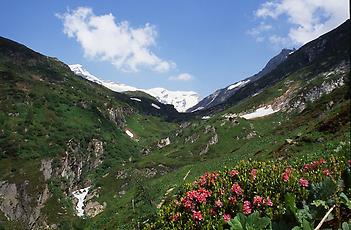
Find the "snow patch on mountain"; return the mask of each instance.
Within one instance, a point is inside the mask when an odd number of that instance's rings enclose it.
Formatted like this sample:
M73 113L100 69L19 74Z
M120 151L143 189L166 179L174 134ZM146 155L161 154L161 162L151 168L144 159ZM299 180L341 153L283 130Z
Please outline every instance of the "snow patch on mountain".
M178 112L184 112L188 109L194 106L199 102L200 96L196 92L192 91L171 91L160 87L148 89L141 89L131 86L126 85L121 83L117 83L109 81L105 81L89 73L82 65L78 64L72 64L74 65L69 65L70 69L76 74L90 81L97 83L106 87L116 92L135 91L141 91L146 93L156 98L160 103L173 105Z
M68 66L70 67L69 68L77 75L81 76L90 81L100 84L102 84L102 81L98 78L91 74L79 64L73 64Z
M202 107L199 107L189 112L194 112L204 109L204 107L200 106Z
M76 206L77 216L82 217L84 214L84 208L83 210L84 205L84 201L88 193L90 187L88 187L81 189L77 190L72 193L74 197L78 199L77 205Z
M151 106L159 110L161 108L159 106L153 103L152 102Z
M238 86L242 86L248 83L250 80L245 80L247 81L240 81L236 83L231 85L228 87L227 86L227 90L231 90L240 87Z
M196 92L190 91L172 91L162 88L153 88L145 90L141 90L149 94L154 97L160 102L164 104L172 104L178 111L179 112L184 112L189 108L193 107L195 105L199 102L199 96Z
M196 108L192 109L194 110L190 110L187 112L193 112L202 110L209 105L217 98L220 93L220 90L218 90L206 98L210 99L212 99L203 106L200 106Z
M274 110L271 105L268 105L268 106L257 108L254 112L242 115L239 116L241 117L249 120L252 119L262 117L269 115L270 115L279 111L281 109Z
M132 97L132 98L129 99L131 100L141 102L142 100L141 99Z
M133 139L134 135L130 130L126 129L125 132L131 139L132 137Z

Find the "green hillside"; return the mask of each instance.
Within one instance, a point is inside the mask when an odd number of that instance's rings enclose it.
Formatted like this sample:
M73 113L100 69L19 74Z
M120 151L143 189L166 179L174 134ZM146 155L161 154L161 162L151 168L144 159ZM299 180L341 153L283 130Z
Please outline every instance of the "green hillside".
M349 47L346 43L349 39L349 20L343 26L295 51L287 60L257 82L242 89L241 94L236 94L226 103L207 111L190 114L179 114L172 106L160 104L160 110L150 105L156 99L138 92L122 94L111 91L100 85L85 80L71 72L67 65L56 59L39 54L16 42L0 37L0 229L131 229L171 227L161 222L170 217L161 214L173 209L172 201L184 195L186 191L197 188L192 182L207 171L219 171L223 181L227 181L228 169L251 167L271 162L269 167L282 166L293 165L297 171L306 163L318 160L322 157L326 159L336 159L340 167L334 170L338 180L345 180L337 173L347 170L346 161L350 159L350 71ZM75 208L77 200L72 193L77 190L90 187L85 202L85 217L77 217ZM244 116L269 108L275 109L271 114L250 119ZM193 225L188 216L179 228L201 229L204 225ZM342 213L335 226L348 218L346 208L338 209ZM342 191L350 198L350 185L345 182L337 195ZM206 219L207 227L217 225L219 220ZM129 100L133 96L138 96L142 101ZM322 50L319 45L324 39L326 45ZM316 57L306 62L307 54ZM291 226L299 223L289 219ZM269 215L279 221L279 215ZM244 183L245 177L238 181ZM297 197L305 200L303 195ZM322 182L316 179L314 183Z
M57 170L47 183L52 195L43 211L47 211L48 221L64 221L72 218L73 211L70 194L73 188L78 188L86 183L93 184L95 180L111 170L115 170L130 159L136 159L140 157L140 152L146 143L155 142L162 136L164 132L174 129L175 125L164 121L177 112L171 106L165 106L159 111L150 105L154 101L149 99L143 99L143 103L132 103L128 96L113 92L99 85L88 82L73 74L65 64L55 59L38 54L19 44L1 37L0 42L0 92L1 96L0 105L0 144L1 148L0 159L1 180L9 184L14 183L18 186L23 186L26 180L25 191L32 201L43 190L45 182L39 168L43 159L52 161L51 167L53 171ZM62 178L58 175L63 163L64 154L71 148L70 143L75 146L72 152L72 160L82 161L86 164L81 167L81 175L71 175L70 178ZM103 152L101 156L94 156L94 150L93 143L103 143ZM63 217L57 215L61 208L69 209L69 213ZM132 139L125 133L126 128L137 136ZM71 168L77 174L76 165L72 162ZM29 204L23 211L32 210L33 206ZM5 220L4 216L0 215L1 221ZM65 184L64 179L72 180ZM100 163L95 164L96 157ZM58 202L63 196L65 200Z

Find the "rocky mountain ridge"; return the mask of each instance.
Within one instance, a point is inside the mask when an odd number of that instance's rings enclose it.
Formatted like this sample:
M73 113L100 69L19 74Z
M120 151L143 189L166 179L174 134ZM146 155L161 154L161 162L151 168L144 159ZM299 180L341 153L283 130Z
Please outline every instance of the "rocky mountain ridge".
M205 110L225 102L229 98L236 93L236 91L250 82L254 82L266 74L267 74L277 67L281 63L291 54L296 50L294 49L282 49L280 53L270 59L263 69L258 73L252 76L221 89L216 90L213 94L211 94L203 99L197 104L186 111L189 112L193 112L201 110Z
M343 24L314 40L304 45L287 56L287 58L278 65L274 69L253 81L250 81L241 87L236 88L234 93L223 102L205 110L199 110L194 112L202 116L214 113L237 104L247 99L258 95L268 88L276 84L294 72L301 72L305 70L309 71L308 75L301 77L308 83L313 77L342 65L348 66L350 62L349 54L350 50L349 39L350 35L350 20L346 20Z

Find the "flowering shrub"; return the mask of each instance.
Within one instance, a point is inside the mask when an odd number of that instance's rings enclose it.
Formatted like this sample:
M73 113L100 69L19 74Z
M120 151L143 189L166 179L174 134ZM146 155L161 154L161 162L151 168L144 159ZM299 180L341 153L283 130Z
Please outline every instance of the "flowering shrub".
M197 180L192 183L185 186L185 192L180 192L173 201L162 206L154 223L149 224L144 227L148 229L200 229L213 228L217 230L218 226L227 227L232 218L241 213L248 216L256 211L259 215L269 217L274 221L279 219L288 214L288 209L285 194L293 194L296 199L296 206L301 207L305 204L312 203L315 195L314 190L318 185L327 179L333 181L337 187L329 197L332 197L341 193L345 188L339 185L342 178L342 173L350 168L350 164L342 157L332 157L327 160L322 158L307 164L300 164L298 163L291 165L286 162L266 161L268 162L246 161L240 161L233 169L209 173L206 173Z

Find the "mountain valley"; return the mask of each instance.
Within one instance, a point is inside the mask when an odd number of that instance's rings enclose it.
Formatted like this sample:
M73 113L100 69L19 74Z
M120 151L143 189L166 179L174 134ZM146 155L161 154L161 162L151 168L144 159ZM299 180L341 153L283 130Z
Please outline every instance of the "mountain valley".
M250 162L274 162L283 165L293 162L312 162L322 158L343 159L340 164L345 165L350 158L350 19L342 25L295 50L286 49L270 60L261 72L217 91L198 102L199 97L195 92L181 91L169 91L162 88L141 89L121 84L104 81L91 74L80 65L68 65L55 58L43 55L7 38L0 37L0 225L0 229L182 229L207 229L202 225L187 226L188 222L172 225L166 211L176 214L167 205L194 186L194 181L206 172L224 170L241 165L244 160ZM351 217L343 208L337 224ZM350 198L351 190L346 180L342 192ZM212 227L219 223L228 228L222 218L214 220Z

